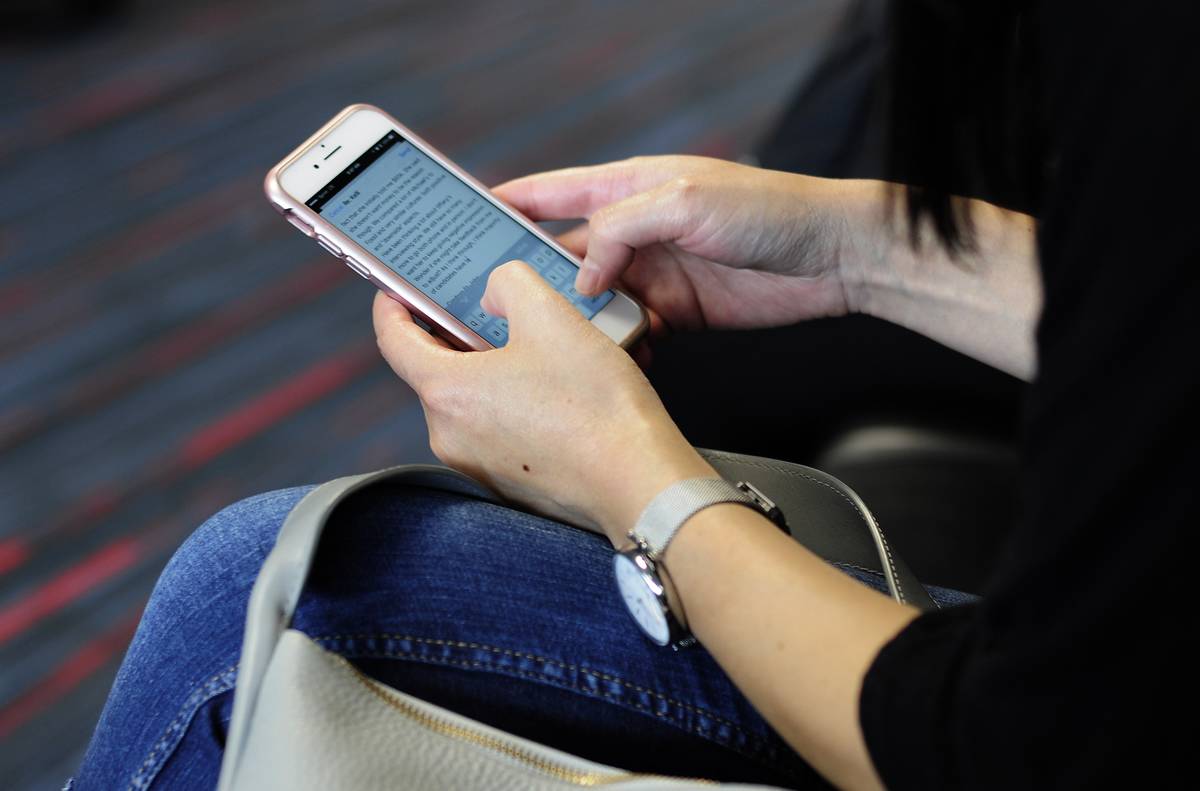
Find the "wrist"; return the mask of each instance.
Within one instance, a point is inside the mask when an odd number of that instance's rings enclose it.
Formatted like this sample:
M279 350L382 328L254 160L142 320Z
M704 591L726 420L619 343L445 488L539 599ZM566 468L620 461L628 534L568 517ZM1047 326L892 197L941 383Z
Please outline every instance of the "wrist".
M640 442L630 446L617 470L616 487L597 507L598 523L614 546L621 546L628 542L627 536L648 504L661 492L673 484L686 479L701 477L721 477L714 468L676 431L677 441Z
M838 181L838 186L833 195L834 203L832 212L837 218L836 270L842 289L848 313L873 315L873 287L882 279L888 279L887 271L896 252L894 235L888 215L890 198L888 193L889 185L878 180L848 179Z

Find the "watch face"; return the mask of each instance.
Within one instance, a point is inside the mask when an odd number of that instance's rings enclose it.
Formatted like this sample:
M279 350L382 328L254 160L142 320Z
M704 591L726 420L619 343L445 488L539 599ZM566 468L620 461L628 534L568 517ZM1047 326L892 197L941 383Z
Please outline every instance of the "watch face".
M640 568L634 558L622 553L614 555L614 571L619 590L629 611L643 631L655 642L660 645L667 645L669 641L670 627L659 598L651 587L651 583L647 578L648 569Z

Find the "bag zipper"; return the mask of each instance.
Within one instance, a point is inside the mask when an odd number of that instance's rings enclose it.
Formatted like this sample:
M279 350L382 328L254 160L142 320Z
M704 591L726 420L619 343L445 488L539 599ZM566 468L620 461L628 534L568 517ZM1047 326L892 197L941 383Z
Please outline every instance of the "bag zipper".
M443 719L397 697L390 688L365 674L343 657L334 655L370 693L395 710L428 730L499 753L567 784L585 787L609 785L636 779L672 779L717 786L715 781L697 778L686 778L615 770L611 773L580 771L565 764L541 757L527 749L507 742L495 736Z

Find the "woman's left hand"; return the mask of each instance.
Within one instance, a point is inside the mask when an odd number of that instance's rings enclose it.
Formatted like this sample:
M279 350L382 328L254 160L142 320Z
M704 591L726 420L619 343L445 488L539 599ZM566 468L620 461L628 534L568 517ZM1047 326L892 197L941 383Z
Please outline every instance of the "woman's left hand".
M645 505L663 488L682 478L716 475L676 428L644 375L627 353L595 327L525 263L511 262L492 271L482 305L487 312L508 319L510 339L504 348L482 352L458 352L418 327L404 307L380 292L374 302L374 323L380 349L394 371L415 390L425 411L432 451L443 462L485 483L506 498L548 516L605 533L618 544Z

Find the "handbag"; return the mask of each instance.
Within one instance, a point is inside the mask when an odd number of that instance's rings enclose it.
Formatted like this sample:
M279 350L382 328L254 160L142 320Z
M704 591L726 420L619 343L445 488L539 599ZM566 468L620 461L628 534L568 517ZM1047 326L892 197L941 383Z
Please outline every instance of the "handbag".
M680 791L714 785L711 781L640 774L593 762L475 721L384 685L289 626L325 524L340 502L369 486L385 484L436 489L496 503L497 497L472 479L447 468L430 465L407 465L331 481L310 492L293 508L259 574L250 597L232 716L218 785L219 791L287 791L402 789L481 789L545 791L604 784L628 791ZM907 566L894 552L865 504L846 484L816 469L763 458L703 450L702 454L726 479L750 481L782 509L794 537L825 559L883 574L893 598L927 609L935 606ZM765 788L726 783L727 788Z

